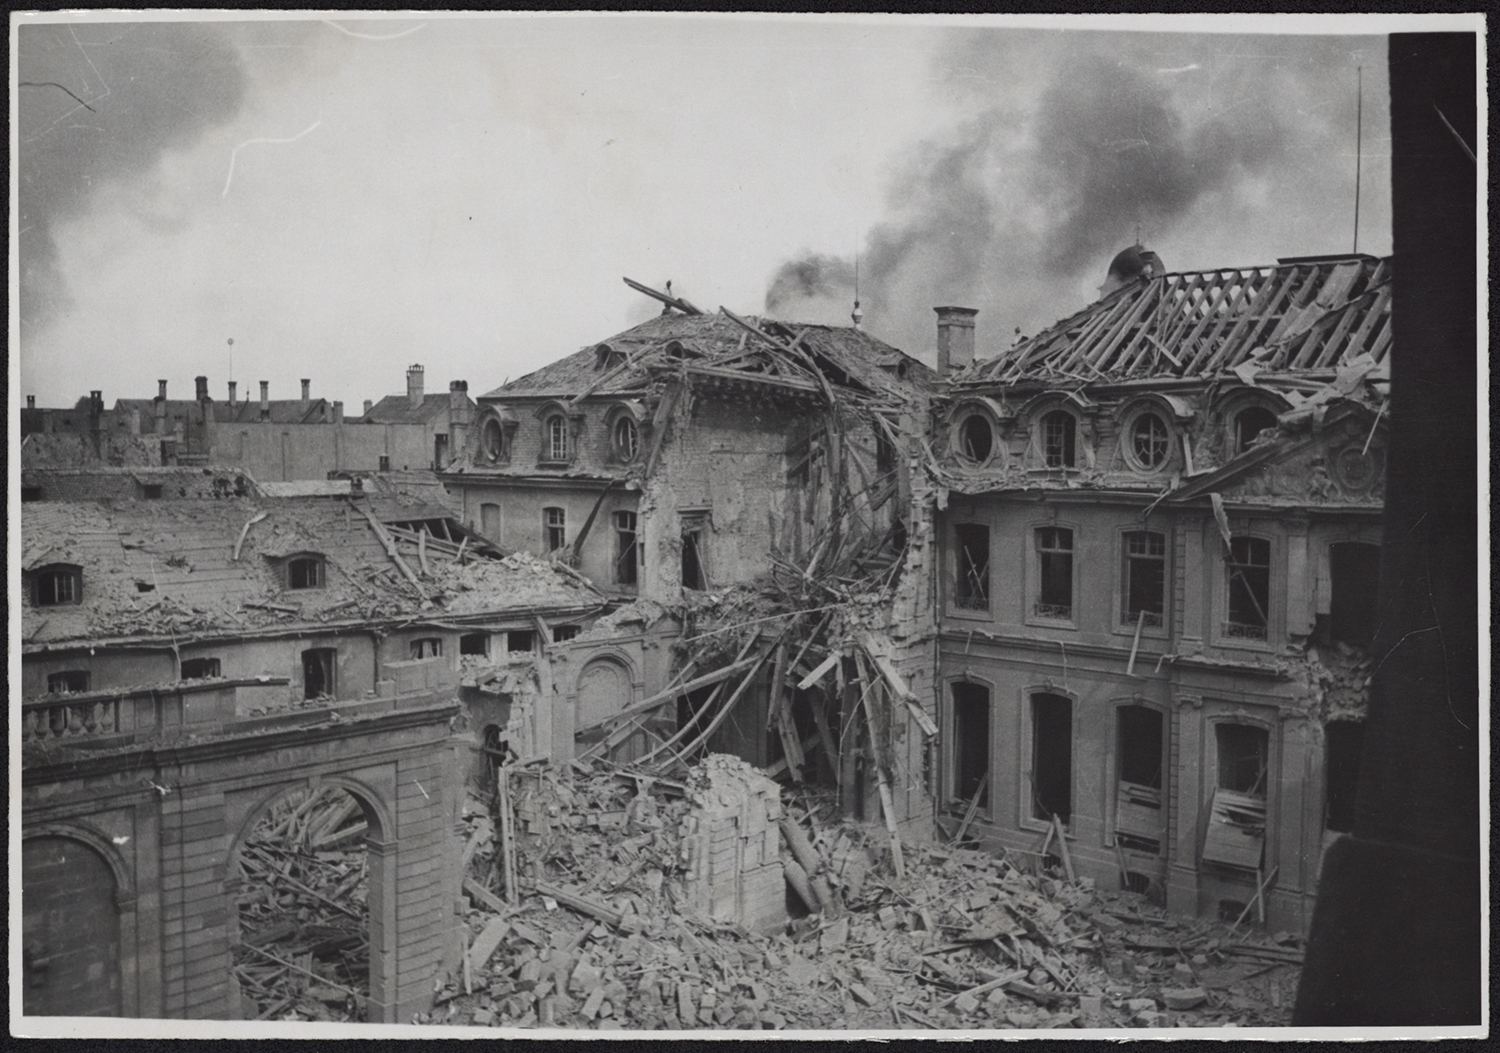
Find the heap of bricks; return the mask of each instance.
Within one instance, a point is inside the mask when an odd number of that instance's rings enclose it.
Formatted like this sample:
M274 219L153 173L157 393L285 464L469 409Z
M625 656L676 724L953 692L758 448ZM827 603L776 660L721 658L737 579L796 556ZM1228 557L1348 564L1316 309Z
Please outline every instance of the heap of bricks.
M681 823L681 849L688 903L701 916L763 934L779 931L787 923L785 878L780 858L780 793L778 785L742 759L716 753L707 757L694 771L687 788L690 811Z

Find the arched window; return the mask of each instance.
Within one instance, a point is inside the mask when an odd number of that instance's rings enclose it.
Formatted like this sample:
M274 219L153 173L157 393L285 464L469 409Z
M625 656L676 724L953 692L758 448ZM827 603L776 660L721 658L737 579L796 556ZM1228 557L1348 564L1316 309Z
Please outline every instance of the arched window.
M569 449L566 418L559 413L547 417L544 422L544 441L545 460L560 462L568 460Z
M482 454L488 461L495 462L506 459L505 436L501 423L496 417L490 417L485 422L482 429Z
M994 448L994 431L992 423L983 413L971 412L960 421L958 431L960 457L966 462L973 465L983 465L989 460Z
M629 463L635 460L639 451L639 430L635 420L627 414L621 413L614 421L611 431L611 442L614 455L618 460Z
M1242 410L1234 416L1234 454L1240 454L1247 450L1264 430L1273 429L1277 426L1276 414L1267 407L1255 405Z
M1142 412L1131 421L1129 432L1129 443L1127 447L1127 459L1133 467L1143 471L1156 471L1163 467L1169 459L1171 433L1165 421L1156 412Z
M1042 416L1039 426L1040 433L1039 438L1045 465L1049 468L1072 468L1076 466L1076 422L1072 414L1064 410L1054 410Z

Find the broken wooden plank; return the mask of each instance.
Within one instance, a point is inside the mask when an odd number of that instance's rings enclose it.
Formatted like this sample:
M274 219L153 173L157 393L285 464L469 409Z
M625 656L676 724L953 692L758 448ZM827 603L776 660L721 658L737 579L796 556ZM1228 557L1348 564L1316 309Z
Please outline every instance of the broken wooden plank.
M506 904L498 897L471 878L465 877L462 883L462 887L472 900L494 912L499 913L506 911Z
M822 679L834 666L839 660L841 655L837 650L830 654L804 678L797 685L800 690L806 690Z
M425 607L430 605L431 601L416 574L400 555L393 537L367 507L355 506L370 524L372 529L382 544L388 556L418 593Z
M959 827L951 840L955 843L960 842L977 813L980 800L990 780L990 772L986 771L982 777L969 803L964 816Z
M933 1010L942 1009L957 1002L960 998L966 995L974 997L985 994L995 989L1017 981L1023 980L1027 974L1025 970L1019 970L987 981L979 985L959 992L931 1006Z
M247 537L251 526L267 517L267 513L263 511L253 516L244 524L234 547L232 558L235 563L239 561L243 544Z
M509 930L510 924L504 917L495 917L490 919L478 937L474 940L465 957L465 969L479 969L485 966Z
M604 904L573 892L563 887L539 881L535 885L536 892L581 913L586 914L617 928L621 925L623 914Z

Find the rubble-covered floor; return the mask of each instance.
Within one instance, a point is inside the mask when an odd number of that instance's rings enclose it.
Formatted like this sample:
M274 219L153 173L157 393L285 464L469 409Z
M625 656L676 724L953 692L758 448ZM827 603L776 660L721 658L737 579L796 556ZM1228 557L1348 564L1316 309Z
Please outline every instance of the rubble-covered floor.
M788 792L783 802L820 857L813 883L834 892L832 909L809 914L789 891L790 920L784 931L767 937L697 918L685 909L677 826L688 808L678 786L659 779L638 796L639 779L617 771L598 771L559 782L550 772L512 775L517 877L514 902L506 902L491 803L469 797L466 966L441 982L434 1009L414 1022L511 1028L824 1030L1265 1027L1289 1024L1302 956L1298 937L1169 916L1139 895L1068 883L1059 868L1033 872L1021 862L966 848L907 843L904 879L895 879L883 827L838 821L831 801ZM537 892L538 881L551 890L566 889L573 906Z

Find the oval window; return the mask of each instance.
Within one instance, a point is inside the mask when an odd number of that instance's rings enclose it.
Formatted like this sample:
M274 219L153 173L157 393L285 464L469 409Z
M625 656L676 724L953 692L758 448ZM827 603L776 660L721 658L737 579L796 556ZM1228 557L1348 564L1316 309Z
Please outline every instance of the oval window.
M612 431L612 442L616 456L623 461L633 461L637 455L639 447L639 431L636 423L631 417L623 415L616 419Z
M982 464L989 460L994 446L993 428L987 417L980 413L971 413L962 420L959 426L959 451L962 458L972 464Z
M1154 471L1164 466L1168 460L1170 448L1170 430L1160 416L1152 412L1145 412L1136 417L1130 428L1130 453L1135 466L1143 470Z
M490 461L497 461L503 458L504 438L500 423L497 419L491 418L485 422L483 430L483 452Z

